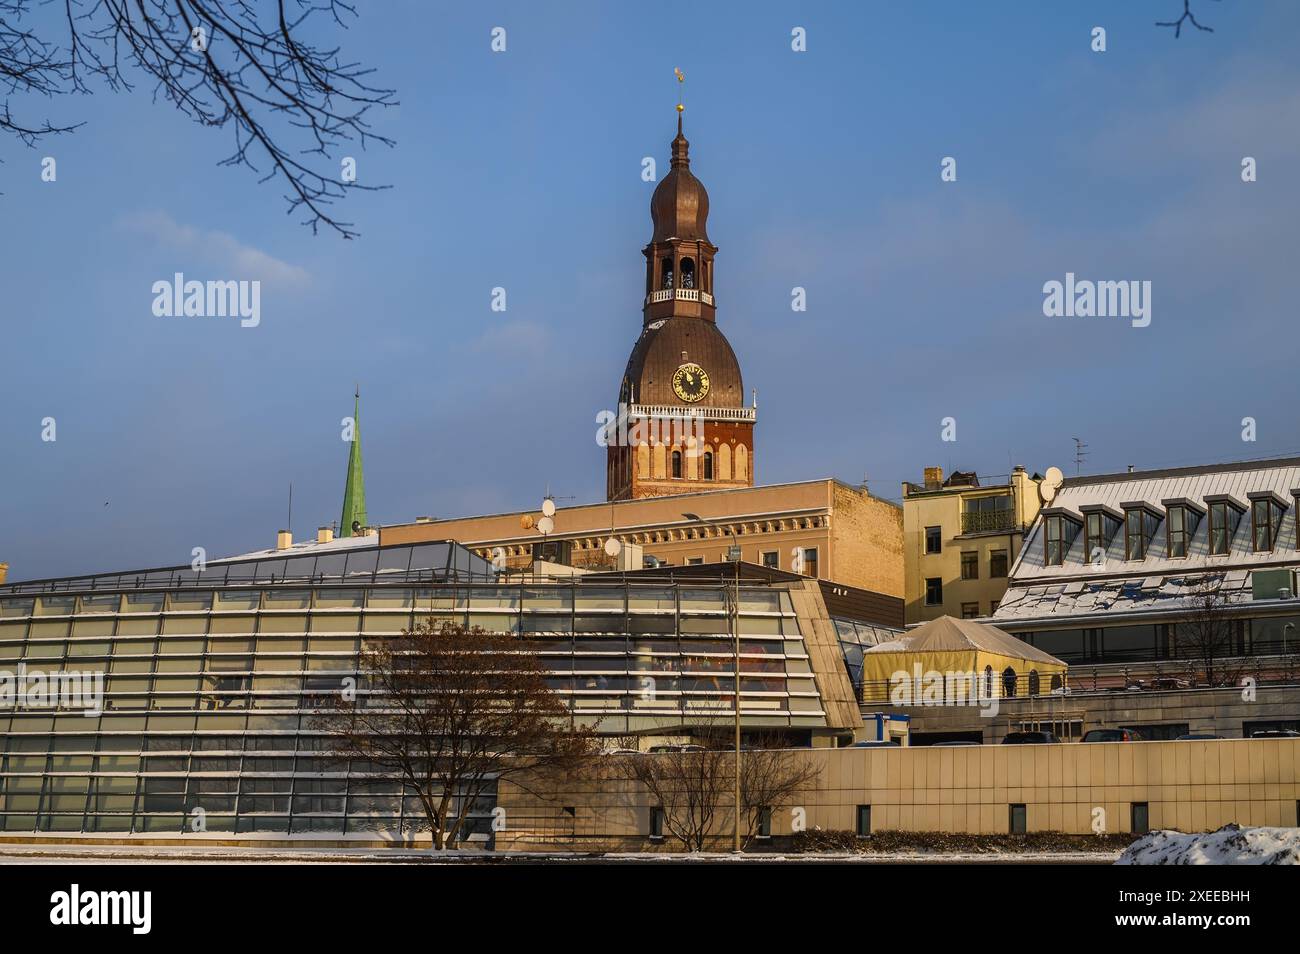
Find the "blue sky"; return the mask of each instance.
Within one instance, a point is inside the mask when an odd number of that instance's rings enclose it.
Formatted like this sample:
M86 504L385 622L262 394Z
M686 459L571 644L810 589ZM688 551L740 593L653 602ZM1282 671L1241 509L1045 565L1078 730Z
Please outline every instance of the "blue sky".
M378 524L533 507L547 489L580 502L604 499L603 451L594 442L596 412L611 406L639 324L650 184L639 177L644 155L666 169L677 92L671 69L683 68L693 168L710 191L719 320L760 400L755 468L762 484L835 475L892 498L928 464L1003 475L1013 463L1073 471L1073 435L1090 443L1089 473L1295 452L1295 254L1300 207L1300 63L1294 55L1300 4L1196 0L1196 13L1215 33L1157 30L1179 1L1064 3L455 3L369 2L339 42L401 100L374 122L397 146L357 152L360 180L393 188L351 196L339 210L362 234L350 243L287 218L279 187L217 162L231 150L231 132L198 127L151 97L149 89L21 104L43 117L87 122L78 132L30 148L0 141L3 296L0 300L0 554L16 579L188 562L195 545L217 556L272 545L293 482L295 532L339 519L347 452L339 431L359 381L369 514ZM262 280L262 324L154 317L151 286L179 270L191 278ZM1066 275L1153 282L1152 323L1043 317L1042 284ZM1257 157L1259 182L1240 181L1241 157ZM958 182L939 181L942 157L958 159ZM791 312L791 287L807 288L808 312ZM1107 28L1107 53L1090 51L1090 29ZM41 157L57 158L57 182L40 181ZM489 309L492 287L507 288L507 312ZM941 441L941 418L957 418L957 442ZM489 50L494 26L507 29L507 52ZM807 29L808 52L790 50L794 26ZM1257 419L1258 441L1241 441L1244 416ZM41 441L42 418L56 418L57 441Z

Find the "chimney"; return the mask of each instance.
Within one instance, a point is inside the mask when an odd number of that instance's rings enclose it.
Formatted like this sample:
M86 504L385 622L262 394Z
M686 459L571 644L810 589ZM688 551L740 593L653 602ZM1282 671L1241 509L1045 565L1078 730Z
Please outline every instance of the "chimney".
M1127 472L1131 474L1132 473L1134 472L1134 465L1130 464L1127 467Z
M420 516L417 516L415 521L417 524L428 523L434 522L434 518L431 516L424 515Z
M318 527L317 538L317 543L328 543L333 541L333 531L331 527L327 526Z
M5 584L9 567L9 563L0 563L0 585Z
M277 532L276 549L281 550L289 549L293 543L291 530L281 530Z
M943 478L943 469L940 467L926 467L924 470L924 485L926 490L936 490L942 488Z

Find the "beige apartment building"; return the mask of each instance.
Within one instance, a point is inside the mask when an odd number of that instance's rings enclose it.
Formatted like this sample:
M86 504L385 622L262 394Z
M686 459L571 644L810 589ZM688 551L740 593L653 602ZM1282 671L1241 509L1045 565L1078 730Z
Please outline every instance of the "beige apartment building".
M830 478L801 482L616 501L555 509L551 531L544 535L538 528L541 512L521 511L494 515L441 520L422 518L413 523L380 527L380 545L455 540L490 560L499 548L508 568L525 568L538 558L586 569L612 569L615 563L604 547L610 538L640 546L647 561L676 566L726 561L731 546L739 546L742 561L855 586L889 596L903 597L903 511L894 503L871 495L868 491Z
M955 472L945 480L941 467L926 467L923 484L903 483L903 516L905 599L905 619L908 624L928 621L945 615L968 619L993 615L1007 588L1010 569L1021 549L1026 529L1035 521L1040 505L1039 485L1042 477L1030 475L1018 465L1004 482L982 485L974 472Z

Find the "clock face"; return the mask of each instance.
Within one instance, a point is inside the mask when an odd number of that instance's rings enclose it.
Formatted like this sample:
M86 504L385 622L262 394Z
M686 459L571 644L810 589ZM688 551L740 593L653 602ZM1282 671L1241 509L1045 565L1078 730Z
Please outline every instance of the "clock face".
M695 403L701 401L708 394L710 385L708 374L698 364L687 363L680 366L673 375L673 388L678 397L686 403Z

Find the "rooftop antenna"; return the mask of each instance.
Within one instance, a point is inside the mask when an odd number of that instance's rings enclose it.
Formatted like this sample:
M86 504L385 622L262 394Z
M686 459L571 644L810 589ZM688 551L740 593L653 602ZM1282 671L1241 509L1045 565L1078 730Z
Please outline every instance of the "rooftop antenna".
M287 528L290 533L292 533L292 498L293 486L292 482L289 482L288 499L288 517Z
M1076 445L1075 452L1076 476L1080 474L1082 466L1088 454L1087 449L1089 445L1077 437L1072 438Z

